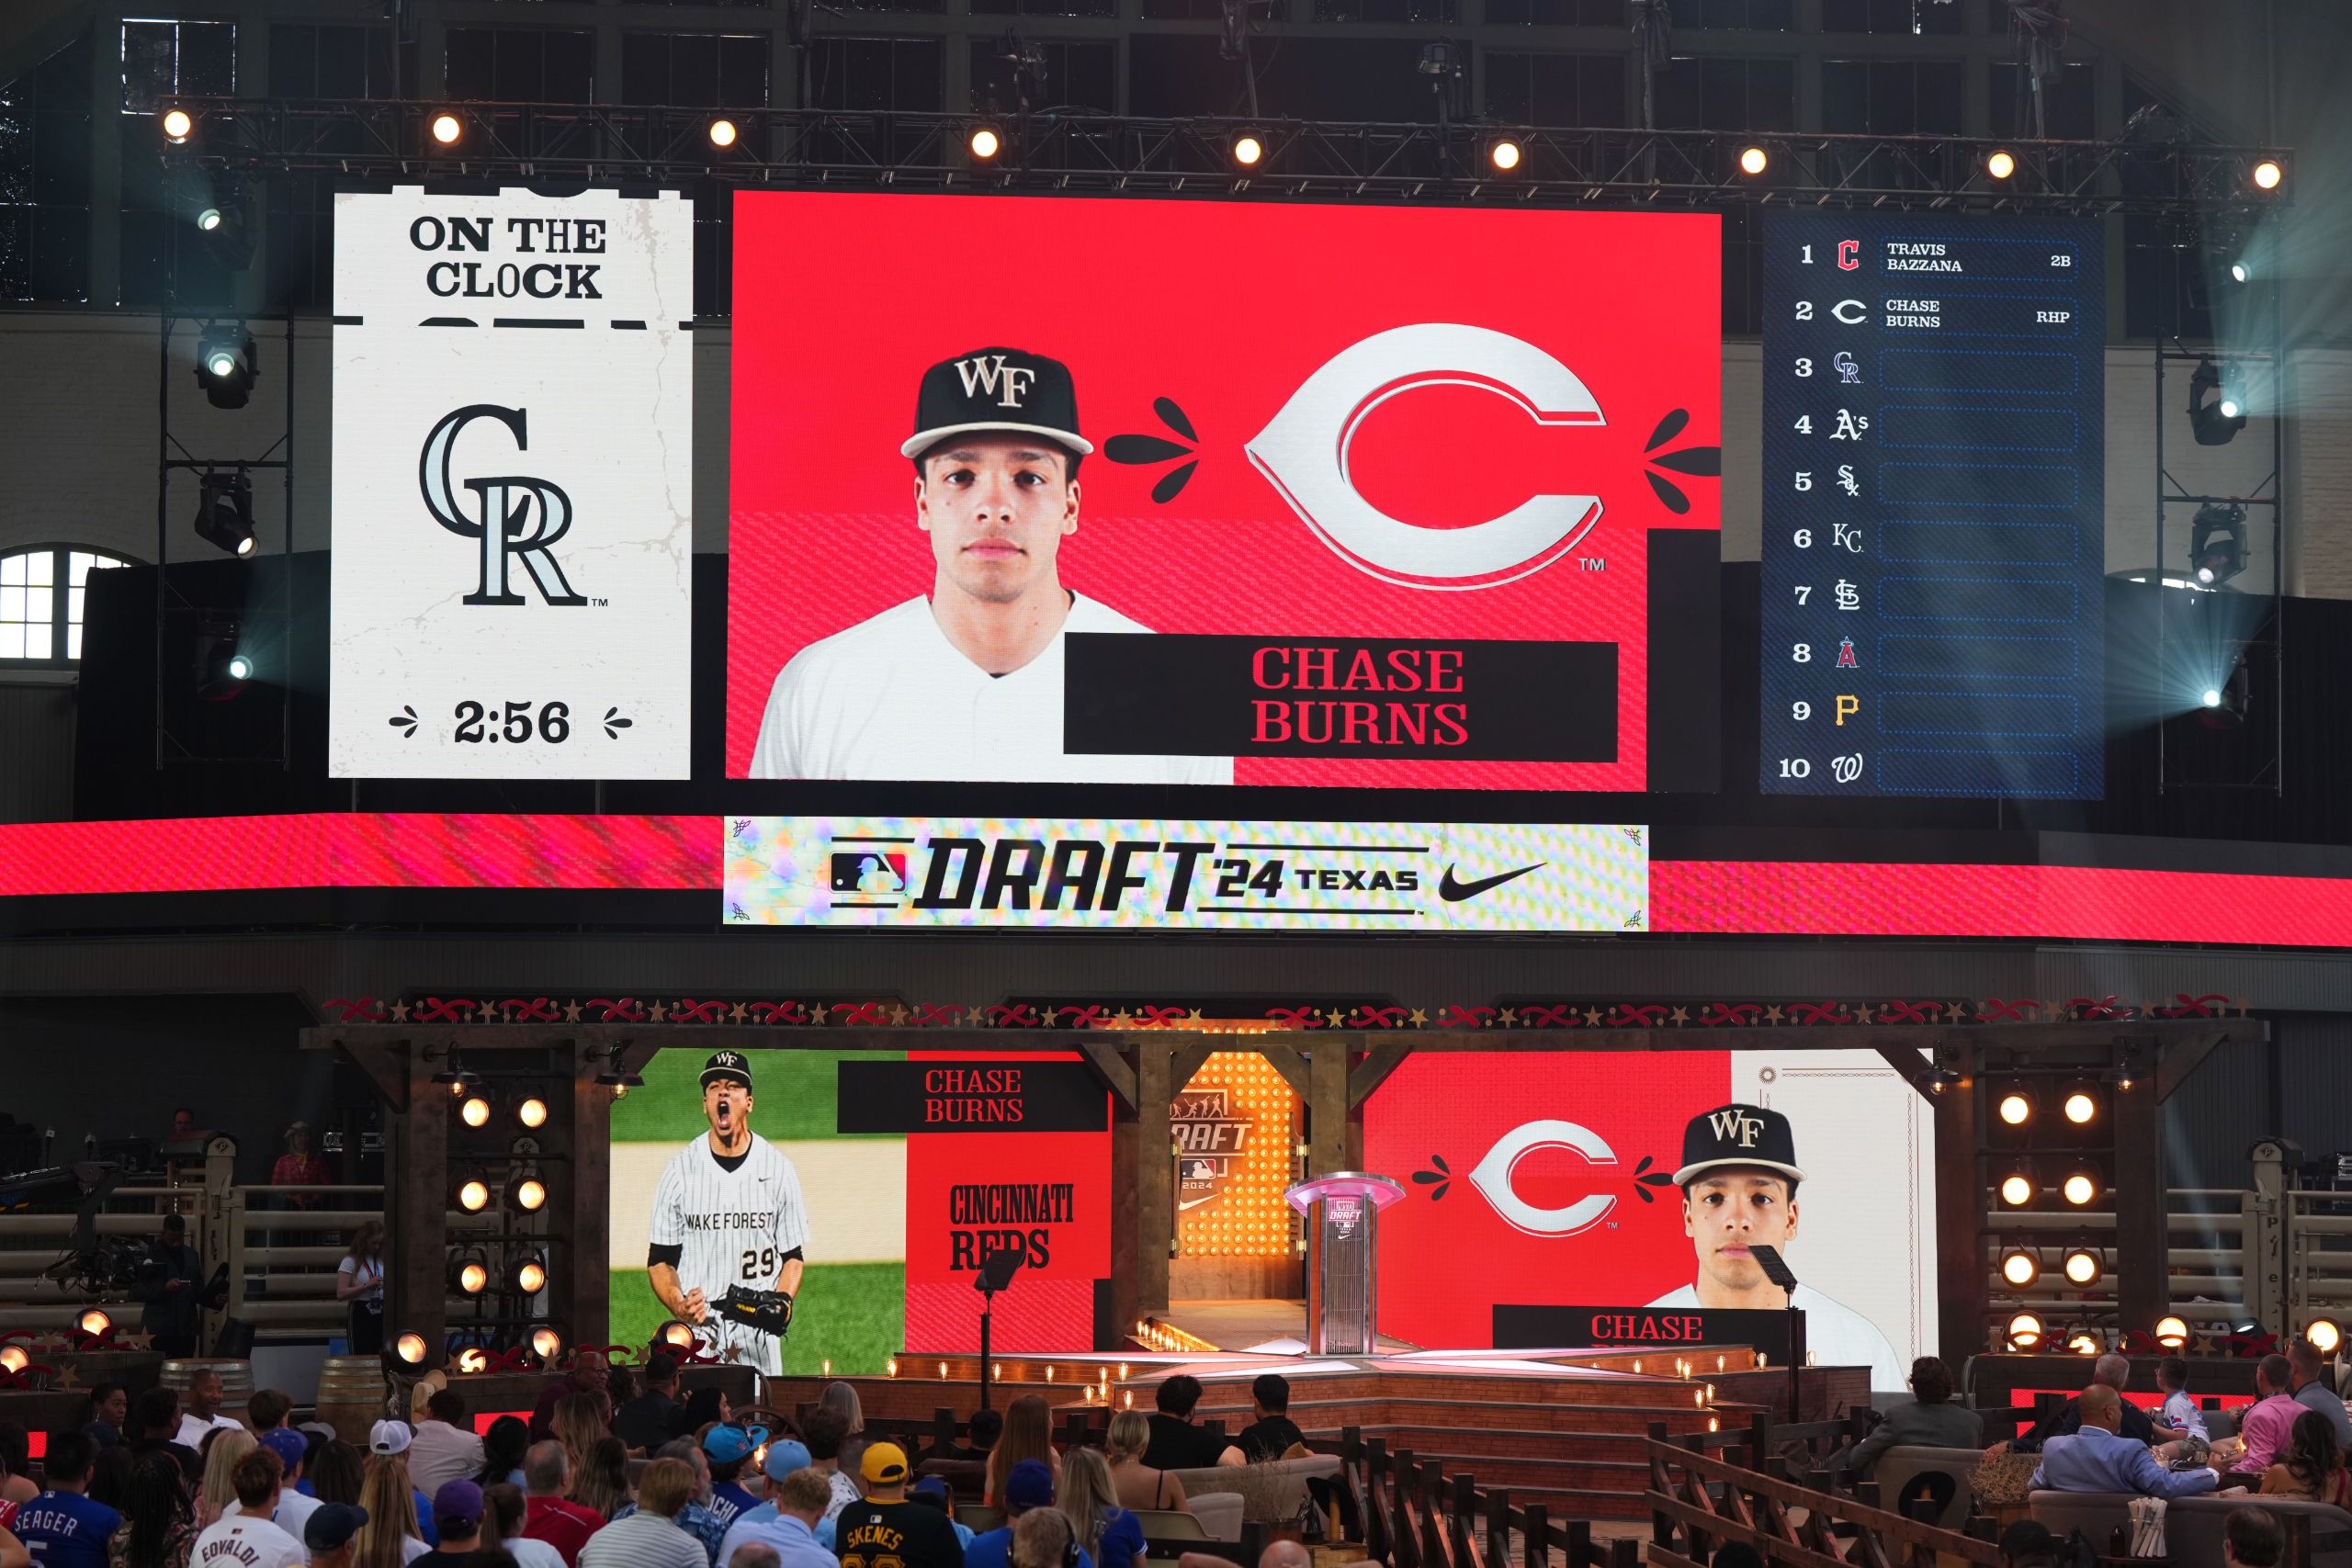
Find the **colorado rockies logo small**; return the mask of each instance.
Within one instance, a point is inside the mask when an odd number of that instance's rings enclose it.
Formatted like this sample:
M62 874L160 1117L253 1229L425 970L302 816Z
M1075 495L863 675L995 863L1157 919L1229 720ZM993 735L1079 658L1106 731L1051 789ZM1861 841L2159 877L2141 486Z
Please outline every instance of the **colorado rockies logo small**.
M526 476L499 476L467 479L463 486L478 499L474 515L469 515L455 497L452 483L453 448L464 426L480 418L494 419L508 427L517 450L527 450L526 411L481 403L461 408L444 417L426 437L420 461L420 485L428 512L439 525L458 536L481 539L481 570L479 588L463 598L464 604L521 605L528 601L511 585L509 558L517 558L549 605L583 607L589 600L572 591L548 548L569 530L574 514L569 493L548 479Z

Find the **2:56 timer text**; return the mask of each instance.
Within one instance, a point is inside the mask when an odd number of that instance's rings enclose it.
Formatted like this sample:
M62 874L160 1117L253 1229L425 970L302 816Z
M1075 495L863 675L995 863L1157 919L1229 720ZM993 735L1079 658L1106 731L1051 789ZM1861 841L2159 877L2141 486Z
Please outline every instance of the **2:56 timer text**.
M560 745L570 739L571 731L568 704L557 700L539 704L514 701L489 705L469 700L456 705L457 726L453 739L458 743L526 743L535 739Z

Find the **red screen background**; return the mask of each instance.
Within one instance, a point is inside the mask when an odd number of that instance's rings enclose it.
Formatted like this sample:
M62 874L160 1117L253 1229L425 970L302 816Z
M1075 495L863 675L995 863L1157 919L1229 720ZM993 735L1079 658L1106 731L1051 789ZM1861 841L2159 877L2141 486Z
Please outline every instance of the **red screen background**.
M1235 783L1643 790L1645 786L1646 529L1719 527L1718 482L1678 478L1693 509L1671 514L1643 477L1645 442L1670 410L1690 417L1667 447L1720 444L1720 222L1713 215L1487 211L1100 199L750 192L736 197L727 773L744 776L774 677L797 650L930 589L933 561L912 515L912 467L897 450L912 430L917 381L930 365L985 344L1022 346L1071 366L1085 438L1080 529L1061 546L1062 581L1162 633L1616 640L1620 650L1617 761L1607 763L1237 758ZM1371 333L1420 321L1464 322L1513 334L1550 353L1585 382L1605 413L1605 427L1539 426L1497 394L1431 388L1398 396L1366 419L1350 457L1358 490L1392 516L1432 528L1474 525L1545 491L1598 494L1603 515L1569 555L1518 581L1468 592L1407 589L1348 566L1294 513L1242 450L1317 367ZM1198 470L1171 503L1148 499L1175 460L1137 468L1111 463L1100 448L1115 433L1181 438L1153 412L1159 397L1173 399L1197 432ZM1317 259L1312 288L1295 286L1302 258ZM1606 558L1606 571L1582 570L1577 553Z

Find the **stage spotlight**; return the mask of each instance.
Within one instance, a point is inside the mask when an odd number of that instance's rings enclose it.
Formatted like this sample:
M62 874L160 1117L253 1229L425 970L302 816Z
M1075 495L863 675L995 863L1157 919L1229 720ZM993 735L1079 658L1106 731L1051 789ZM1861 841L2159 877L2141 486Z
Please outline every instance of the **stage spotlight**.
M488 1100L476 1096L465 1100L460 1107L460 1118L467 1127L479 1128L486 1125L491 1116L492 1109Z
M0 1371L12 1375L21 1374L30 1363L29 1356L22 1345L11 1343L0 1347Z
M195 641L195 670L196 695L205 702L226 702L240 694L253 671L252 660L238 649L243 628L234 621L214 620L198 623Z
M2304 1338L2311 1348L2324 1357L2333 1357L2342 1346L2343 1335L2339 1325L2329 1319L2315 1319L2305 1328Z
M2153 1334L2159 1346L2168 1350L2178 1350L2186 1347L2190 1337L2185 1320L2177 1315L2168 1314L2159 1319Z
M2229 443L2245 424L2245 414L2241 400L2233 395L2222 396L2221 372L2211 359L2201 361L2190 376L2188 412L2191 420L2193 438L2200 445L2218 446Z
M413 1331L401 1333L391 1345L391 1355L402 1367L413 1368L421 1367L424 1364L428 1348L424 1337Z
M543 1260L535 1254L526 1254L513 1263L507 1283L509 1291L525 1295L536 1295L547 1285L547 1270Z
M462 139L464 127L458 116L449 111L442 111L435 115L430 123L430 134L435 142L445 147L453 146Z
M2008 151L1996 149L1986 157L1984 165L1986 173L1995 180L2007 180L2016 173L2016 160Z
M1231 154L1235 163L1245 168L1256 166L1263 158L1264 149L1261 139L1254 134L1245 133L1237 137L1232 143Z
M544 1126L548 1117L548 1109L545 1100L536 1096L526 1098L518 1104L516 1112L518 1120L524 1127L535 1130Z
M2033 1251L2014 1242L2005 1248L2000 1263L2002 1277L2012 1288L2022 1289L2035 1281L2041 1271L2040 1260Z
M225 553L243 558L252 556L256 547L250 474L241 469L224 473L209 471L200 476L199 509L193 525L197 536Z
M488 1353L480 1346L469 1346L460 1351L457 1360L456 1369L459 1373L475 1374L486 1371L489 1364Z
M2076 1084L2068 1088L2062 1107L2064 1116L2068 1122L2078 1126L2086 1124L2094 1120L2098 1112L2098 1101L2086 1085Z
M545 1363L552 1364L560 1354L562 1348L561 1335L552 1327L543 1325L534 1330L530 1337L531 1349Z
M708 141L716 147L723 149L733 146L738 139L738 130L731 120L721 118L711 120L707 129Z
M2077 1245L2068 1249L2062 1261L2062 1269L2068 1281L2078 1288L2086 1288L2098 1282L2103 1271L2101 1260L2096 1249L2085 1245Z
M2202 705L2208 708L2219 708L2222 701L2222 693L2217 689L2208 687L2201 694Z
M2010 1318L2005 1327L2009 1349L2027 1352L2040 1348L2044 1335L2042 1321L2031 1312L2019 1312Z
M672 1319L663 1323L656 1332L655 1344L679 1349L691 1349L696 1340L691 1325L680 1320Z
M465 1295L480 1295L489 1285L489 1274L486 1266L477 1258L462 1258L452 1263L447 1270L447 1279L452 1288Z
M81 1332L93 1337L105 1338L113 1327L111 1316L102 1309L91 1308L82 1313L77 1319L77 1325Z
M2249 280L2251 273L2248 264L2243 260L2233 262L2229 270L2233 280L2242 284Z
M461 1181L455 1190L454 1200L457 1207L467 1213L479 1213L486 1208L490 1199L490 1190L486 1183L479 1178L469 1178Z
M242 653L232 654L226 663L225 671L231 680L241 682L250 680L255 667L251 658Z
M208 207L199 211L197 220L197 225L200 231L209 233L218 229L222 221L222 213L218 207Z
M2012 1089L2003 1094L1997 1104L1997 1112L2002 1122L2012 1127L2024 1125L2030 1120L2034 1109L2032 1100L2021 1089Z
M164 111L159 121L160 128L166 140L176 145L185 143L192 133L194 123L191 114L182 108L175 107Z
M254 340L241 322L205 323L198 334L196 378L212 407L235 410L246 406L258 373Z
M1742 173L1752 177L1762 174L1769 165L1769 156L1761 146L1750 145L1744 148L1738 155L1738 166Z
M967 140L967 149L972 158L983 162L993 160L1001 150L1002 143L1001 134L991 126L982 124L975 126L970 131Z
M2095 1357L2103 1353L2105 1347L2098 1336L2086 1330L2077 1329L2071 1333L2066 1339L2066 1348L2073 1353L2088 1357Z
M2192 521L2189 554L2198 583L2212 587L2237 576L2245 569L2246 513L2243 505L2210 503L2199 507Z
M2098 1177L2087 1167L2080 1167L2070 1171L2064 1179L2061 1189L2062 1195L2069 1204L2078 1207L2086 1205L2098 1196L2102 1187Z
M547 1201L547 1190L543 1183L536 1177L526 1177L509 1187L509 1200L521 1211L530 1213L542 1209Z
M1505 138L1496 141L1488 151L1491 165L1499 172L1509 173L1519 167L1522 157L1522 149L1515 140Z
M2258 162L2254 165L2251 175L2253 184L2261 190L2269 191L2278 188L2283 181L2283 167L2277 160L2267 158Z
M2020 1166L2012 1168L2004 1175L1999 1183L1998 1193L2003 1202L2011 1207L2024 1207L2031 1201L2037 1191L2037 1186L2030 1167Z

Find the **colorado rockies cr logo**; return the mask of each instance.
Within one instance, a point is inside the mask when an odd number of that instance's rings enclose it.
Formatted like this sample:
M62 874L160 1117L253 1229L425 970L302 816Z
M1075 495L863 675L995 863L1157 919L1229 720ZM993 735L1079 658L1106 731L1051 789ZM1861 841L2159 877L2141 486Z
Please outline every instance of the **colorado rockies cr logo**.
M479 589L462 599L465 604L520 605L527 602L510 583L509 557L517 558L549 605L583 606L589 601L572 591L548 548L570 529L573 511L568 493L549 480L526 475L469 479L463 486L477 497L476 516L466 516L452 490L453 447L463 428L477 418L493 418L509 428L517 450L527 450L526 411L480 403L461 408L444 417L428 434L420 460L420 485L427 509L437 523L453 533L481 541L481 570Z

